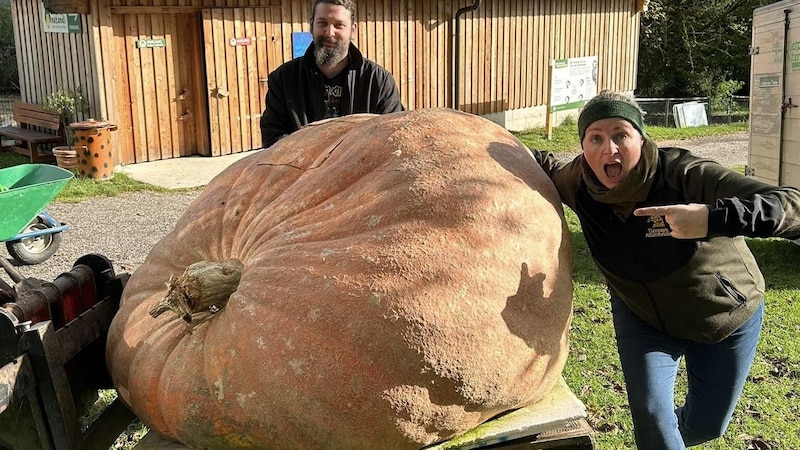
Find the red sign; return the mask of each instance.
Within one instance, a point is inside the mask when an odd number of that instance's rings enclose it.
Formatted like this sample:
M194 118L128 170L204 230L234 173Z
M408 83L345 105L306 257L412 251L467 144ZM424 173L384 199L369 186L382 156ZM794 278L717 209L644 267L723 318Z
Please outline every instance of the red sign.
M247 37L243 37L241 38L231 38L229 42L231 46L242 46L251 45L254 39L254 38Z

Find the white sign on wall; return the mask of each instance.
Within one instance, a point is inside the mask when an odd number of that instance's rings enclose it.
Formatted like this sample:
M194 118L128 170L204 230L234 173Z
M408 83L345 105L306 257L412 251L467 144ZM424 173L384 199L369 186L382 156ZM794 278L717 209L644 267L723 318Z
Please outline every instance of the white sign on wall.
M551 81L551 99L550 106L551 112L580 108L590 99L597 94L598 60L597 56L584 57L554 60Z

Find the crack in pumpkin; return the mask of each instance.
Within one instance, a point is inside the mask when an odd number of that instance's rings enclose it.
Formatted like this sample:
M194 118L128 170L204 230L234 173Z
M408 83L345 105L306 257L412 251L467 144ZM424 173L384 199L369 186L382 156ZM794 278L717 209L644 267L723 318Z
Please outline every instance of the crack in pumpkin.
M344 142L345 138L344 137L340 139L327 150L325 156L320 163L314 166L309 167L305 168L294 165L290 163L277 163L261 162L255 165L260 166L287 167L303 171L311 170L320 168L327 160L338 147Z

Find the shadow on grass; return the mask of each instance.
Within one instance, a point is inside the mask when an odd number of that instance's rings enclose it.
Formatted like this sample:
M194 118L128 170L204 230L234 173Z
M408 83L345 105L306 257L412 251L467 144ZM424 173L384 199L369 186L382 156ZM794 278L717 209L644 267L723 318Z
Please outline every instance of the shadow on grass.
M597 268L593 260L589 249L583 234L579 231L571 231L571 242L573 249L573 279L576 283L585 284L598 284L605 285L606 281Z
M767 289L800 289L800 246L788 240L777 239L748 239L747 244L755 256L765 278Z

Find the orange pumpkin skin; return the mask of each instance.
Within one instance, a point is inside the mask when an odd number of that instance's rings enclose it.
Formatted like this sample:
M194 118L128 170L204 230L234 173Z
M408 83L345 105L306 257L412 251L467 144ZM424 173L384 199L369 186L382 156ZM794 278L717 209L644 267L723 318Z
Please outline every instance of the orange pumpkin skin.
M502 127L476 116L450 110L428 109L385 115L356 115L309 125L267 149L240 160L213 180L130 278L108 337L107 356L112 377L122 399L149 428L196 448L238 448L412 449L455 436L500 413L535 402L549 391L561 375L568 351L567 334L572 311L571 248L558 193L526 148ZM166 294L165 281L197 261L220 261L235 257L244 264L240 284L221 311L185 322L171 312L154 319L147 312Z

